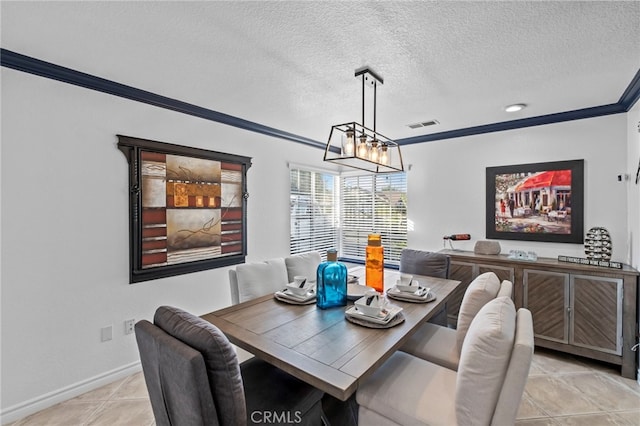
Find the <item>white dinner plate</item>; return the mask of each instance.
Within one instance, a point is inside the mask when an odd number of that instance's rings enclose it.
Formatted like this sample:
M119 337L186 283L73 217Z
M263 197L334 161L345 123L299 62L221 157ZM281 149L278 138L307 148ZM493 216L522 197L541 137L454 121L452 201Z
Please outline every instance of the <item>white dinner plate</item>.
M387 291L387 296L390 298L403 301L416 302L421 303L430 302L436 300L436 297L434 293L430 291L430 288L419 287L421 290L414 293L404 292L401 291L395 286Z
M278 291L274 294L281 300L285 299L284 301L288 300L300 303L304 303L316 298L315 287L311 288L305 295L301 296L294 294L286 288L280 291Z
M365 295L368 290L373 290L373 288L364 285L356 284L347 284L347 300L356 300Z

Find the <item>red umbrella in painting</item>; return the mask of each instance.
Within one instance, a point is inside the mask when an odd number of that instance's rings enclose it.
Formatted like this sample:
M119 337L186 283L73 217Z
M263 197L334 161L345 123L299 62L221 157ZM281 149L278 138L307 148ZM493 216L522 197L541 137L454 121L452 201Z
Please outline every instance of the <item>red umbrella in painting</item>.
M552 171L548 171L540 172L528 177L515 186L515 192L553 187L564 187L571 188L571 170L554 170Z

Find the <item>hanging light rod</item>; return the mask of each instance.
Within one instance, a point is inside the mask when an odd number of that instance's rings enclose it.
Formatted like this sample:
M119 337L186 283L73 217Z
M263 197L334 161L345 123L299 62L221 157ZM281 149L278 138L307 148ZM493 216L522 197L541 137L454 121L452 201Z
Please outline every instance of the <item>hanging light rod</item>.
M355 77L359 77L360 75L364 75L366 80L370 85L374 85L376 82L380 84L383 84L384 82L383 78L378 75L372 70L367 67L361 67L363 68L356 69L355 72ZM370 76L372 78L367 78Z
M388 173L404 171L402 156L398 144L377 132L376 125L377 84L383 84L383 79L367 67L355 70L355 77L362 79L362 123L352 122L332 126L328 141L325 150L324 161L334 162L342 165L375 173ZM373 129L365 127L365 89L366 85L373 87Z

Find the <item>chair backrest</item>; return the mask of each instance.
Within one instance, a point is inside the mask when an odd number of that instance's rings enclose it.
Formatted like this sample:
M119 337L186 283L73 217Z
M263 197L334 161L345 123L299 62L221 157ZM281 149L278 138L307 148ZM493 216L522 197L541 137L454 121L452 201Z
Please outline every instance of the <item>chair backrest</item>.
M401 251L400 268L400 272L404 273L430 276L440 278L449 278L450 260L449 256L442 253L424 251L406 248Z
M464 425L489 425L492 421L495 409L501 394L511 359L511 353L514 345L516 325L516 311L512 300L507 297L499 297L492 300L483 306L475 317L468 331L462 350L456 378L456 386L455 405L457 424ZM504 424L514 424L506 421Z
M246 424L247 418L247 410L242 377L237 356L232 346L224 334L215 326L194 315L174 307L162 306L156 310L154 317L154 323L168 334L197 351L202 355L205 367L205 375L208 380L208 386L217 411L217 423L223 426L242 425ZM204 424L211 424L210 420Z
M469 285L465 291L460 307L457 321L456 334L457 348L460 354L461 352L464 340L468 330L473 320L482 307L490 301L496 298L500 290L501 286L500 280L494 272L486 272L476 277Z
M500 286L500 288L496 297L501 297L506 296L512 298L513 286L512 282L508 280L503 280Z
M306 276L309 281L316 281L317 269L322 260L320 252L316 251L308 251L310 252L301 253L284 258L288 276L288 282L293 282L296 275Z
M261 262L246 263L238 265L233 272L229 271L229 278L232 301L235 304L249 300L275 292L284 288L289 282L287 275L287 269L283 258L277 258Z
M159 426L168 426L180 424L217 425L217 412L207 377L205 363L201 353L168 334L158 327L143 319L135 325L135 333L145 380L149 395L155 419L155 424Z
M238 285L237 276L235 269L231 269L227 272L229 273L229 277L230 293L233 306L234 305L240 303L239 294L239 289Z
M280 290L288 283L293 282L295 275L306 275L309 281L315 281L317 268L322 261L320 253L316 251L310 251L283 258L277 258L261 262L246 263L229 270L229 281L232 304L236 304Z
M510 360L491 424L497 426L515 423L516 417L527 380L531 364L534 351L534 339L532 315L530 311L524 308L520 308L517 312L516 317L516 323L515 338Z

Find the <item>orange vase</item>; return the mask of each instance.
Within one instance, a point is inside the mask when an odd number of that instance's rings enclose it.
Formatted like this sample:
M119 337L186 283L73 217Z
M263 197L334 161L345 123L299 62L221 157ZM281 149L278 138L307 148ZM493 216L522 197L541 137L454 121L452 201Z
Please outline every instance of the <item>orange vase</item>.
M365 263L366 273L365 277L366 285L373 288L380 293L384 293L384 249L381 243L381 238L380 234L368 234L368 244L366 248L366 252Z

